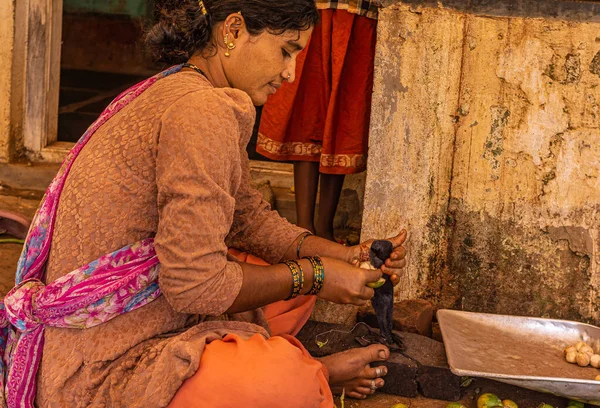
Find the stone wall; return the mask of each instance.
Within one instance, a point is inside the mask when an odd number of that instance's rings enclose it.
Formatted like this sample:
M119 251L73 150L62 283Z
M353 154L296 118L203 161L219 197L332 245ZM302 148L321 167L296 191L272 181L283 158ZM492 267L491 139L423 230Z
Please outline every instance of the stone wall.
M0 70L0 163L8 162L9 155L9 150L10 146L9 142L11 106L10 102L11 100L12 57L14 34L14 1L2 1L0 4L0 65L4 69Z
M396 294L399 298L420 297L434 301L438 306L483 312L541 316L597 322L600 318L600 116L600 2L468 1L396 1L383 10L380 17L370 148L363 223L363 238L391 235L406 226L409 230L409 266Z

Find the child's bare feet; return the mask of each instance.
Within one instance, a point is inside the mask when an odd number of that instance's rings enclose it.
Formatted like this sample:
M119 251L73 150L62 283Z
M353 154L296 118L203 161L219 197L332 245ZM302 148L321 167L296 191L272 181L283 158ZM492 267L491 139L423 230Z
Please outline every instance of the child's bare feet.
M369 395L374 393L376 389L384 386L384 381L381 377L387 374L387 368L382 366L371 368L369 363L379 361L385 361L389 356L389 351L387 347L378 344L374 344L364 348L358 348L345 351L321 358L320 360L328 369L330 378L329 383L333 394L340 395L345 388L345 395L352 398L363 399Z

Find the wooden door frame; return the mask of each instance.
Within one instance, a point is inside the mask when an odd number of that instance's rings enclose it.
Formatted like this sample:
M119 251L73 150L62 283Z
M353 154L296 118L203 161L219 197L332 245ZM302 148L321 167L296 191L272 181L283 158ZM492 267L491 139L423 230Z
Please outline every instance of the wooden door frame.
M12 89L13 101L11 114L12 128L12 136L17 156L36 162L42 161L57 162L62 161L72 144L57 143L58 113L59 100L61 44L62 38L63 0L20 0L15 3L15 32L13 54L13 76Z
M63 8L63 0L20 0L15 2L15 32L13 54L13 67L11 117L11 137L15 155L10 161L26 159L32 162L61 163L75 143L57 141L58 124ZM254 179L270 179L273 186L289 188L293 182L293 170L291 164L251 161L251 171Z

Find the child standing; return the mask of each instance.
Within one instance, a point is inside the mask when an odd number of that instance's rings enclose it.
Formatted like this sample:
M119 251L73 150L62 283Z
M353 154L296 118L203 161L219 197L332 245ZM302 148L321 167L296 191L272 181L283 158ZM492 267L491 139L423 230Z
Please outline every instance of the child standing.
M296 198L297 224L324 238L334 240L333 222L345 176L366 170L366 162L373 82L373 74L378 10L376 1L347 0L333 1L316 0L322 20L315 28L308 46L297 59L296 80L282 88L270 98L263 110L256 152L273 160L294 162L294 175ZM315 223L315 204L320 177L319 213Z

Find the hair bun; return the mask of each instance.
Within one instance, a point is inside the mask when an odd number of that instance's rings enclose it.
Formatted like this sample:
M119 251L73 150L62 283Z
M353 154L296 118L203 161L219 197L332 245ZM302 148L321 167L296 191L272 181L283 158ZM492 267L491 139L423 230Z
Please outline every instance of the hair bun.
M212 26L226 20L228 16L241 12L245 22L245 27L250 35L257 35L267 30L276 35L290 30L295 31L307 30L319 21L319 16L314 0L243 0L158 0L161 5L158 9L158 23L153 26L146 35L146 41L148 48L155 60L170 63L179 63L187 61L196 51L202 51L215 47L211 42Z
M196 50L204 48L209 43L211 34L210 19L209 15L203 13L198 3L193 6L182 6L171 8L162 8L160 12L160 19L147 33L145 39L146 45L154 60L171 64L181 63L187 61L193 54Z

